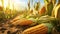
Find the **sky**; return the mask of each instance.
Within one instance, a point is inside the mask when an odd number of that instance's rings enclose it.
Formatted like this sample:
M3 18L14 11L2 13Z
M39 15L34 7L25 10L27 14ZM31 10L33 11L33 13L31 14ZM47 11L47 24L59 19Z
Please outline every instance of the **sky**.
M20 1L16 3L16 1L15 2L15 6L18 8L16 9L21 9L22 10L26 8L27 6L28 8L27 3L28 5L28 0L16 0L18 1ZM44 4L44 1L42 0L40 0L41 6L41 8ZM39 0L35 0L33 1L34 3L38 1ZM31 8L32 6L32 1L30 0L31 2Z
M28 7L27 3L28 5L28 0L10 0L10 4L10 9L14 9L13 8L12 4L14 3L14 8L17 10L22 10ZM30 5L32 9L35 2L38 2L38 0L33 0L33 4L32 5L32 0L30 0L31 4ZM39 0L40 2L40 7L43 7L44 5L44 0ZM8 4L8 2L9 0L4 0L5 2L4 1L4 6L5 8ZM0 1L0 6L2 6L1 0Z
M16 0L15 2L14 0L15 6L15 8L19 10L21 9L22 10L26 8L27 7L28 7L27 3L28 5L28 0ZM44 0L33 0L33 3L40 1L40 7L41 9L44 5ZM32 0L30 0L31 4L30 6L33 7Z
M28 0L10 0L11 2L10 2L10 7L12 9L13 6L12 5L14 3L14 7L16 10L22 10L25 9L26 7L28 7L27 3L28 4ZM40 0L40 3L42 3L40 4L41 6L42 7L44 5L44 1L43 0ZM7 5L8 0L4 0L5 2L4 2L5 8ZM38 0L34 0L33 3L37 2ZM32 1L30 0L31 1L31 8L33 5L32 5ZM0 1L0 5L2 5ZM0 0L1 1L1 0Z

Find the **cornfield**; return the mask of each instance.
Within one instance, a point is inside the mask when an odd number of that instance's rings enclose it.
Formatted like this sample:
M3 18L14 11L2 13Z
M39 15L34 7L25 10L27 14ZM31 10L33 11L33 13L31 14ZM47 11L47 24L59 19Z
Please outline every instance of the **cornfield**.
M17 7L14 5L14 2L12 3L12 0L0 0L0 4L2 5L0 6L0 34L4 33L3 34L26 34L27 33L27 34L37 34L38 33L38 34L60 34L59 32L60 32L60 0L57 1L57 0L26 0L26 2L25 3L27 3L27 5L26 5L27 7L25 7L25 9L22 10L16 10L16 8L15 7ZM18 3L18 4L20 3L19 1L21 1L22 2L22 0L20 0L18 1L18 0L16 0L16 3ZM44 5L43 6L41 4L43 4L44 3ZM18 7L22 9L23 7L21 8L21 7ZM43 1L43 3L41 3ZM45 29L47 29L45 30ZM24 2L24 1L23 2ZM19 5L20 6L20 5ZM25 5L24 5L25 6ZM42 25L41 24L42 24ZM42 33L43 32L43 33Z

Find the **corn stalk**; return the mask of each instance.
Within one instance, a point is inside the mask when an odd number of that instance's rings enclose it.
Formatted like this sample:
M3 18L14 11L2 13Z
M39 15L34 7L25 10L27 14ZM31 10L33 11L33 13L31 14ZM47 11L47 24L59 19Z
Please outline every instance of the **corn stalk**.
M34 4L34 9L38 11L38 10L40 6L40 1L38 0L38 3L37 1L35 6Z
M48 1L50 0L43 0L45 1L46 13L47 15L51 16L54 5L53 6L52 0Z
M52 0L53 5L55 5L57 0Z
M28 0L28 10L30 10L30 0Z

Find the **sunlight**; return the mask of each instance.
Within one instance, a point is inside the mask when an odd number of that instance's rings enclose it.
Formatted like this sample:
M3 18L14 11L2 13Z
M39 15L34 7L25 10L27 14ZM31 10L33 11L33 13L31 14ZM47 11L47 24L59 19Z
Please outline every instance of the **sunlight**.
M0 6L2 6L2 4L1 0L0 1Z
M4 0L4 7L5 9L8 5L8 0Z
M4 8L5 10L8 6L8 8L13 10L12 0L4 0Z
M20 3L20 0L11 0L15 2L13 3Z
M10 0L10 4L9 9L12 9L13 11L13 5L12 0Z
M25 9L25 8L27 5L28 4L24 1L20 0L14 0L14 8L16 8L16 10L21 10Z
M26 1L18 0L3 0L3 4L2 5L2 1L0 0L0 6L3 6L5 11L7 7L8 8L12 10L14 9L18 10L22 10L26 8L24 7L27 7L27 2Z

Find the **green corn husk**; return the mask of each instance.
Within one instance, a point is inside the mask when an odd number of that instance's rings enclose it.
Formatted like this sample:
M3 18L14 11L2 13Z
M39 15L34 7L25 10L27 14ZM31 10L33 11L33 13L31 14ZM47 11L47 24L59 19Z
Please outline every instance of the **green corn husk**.
M47 5L47 14L51 16L53 8L53 3L51 3Z
M36 22L39 24L45 24L48 28L48 33L51 33L53 27L57 26L58 20L55 18L47 15L45 16L40 17L38 21Z

